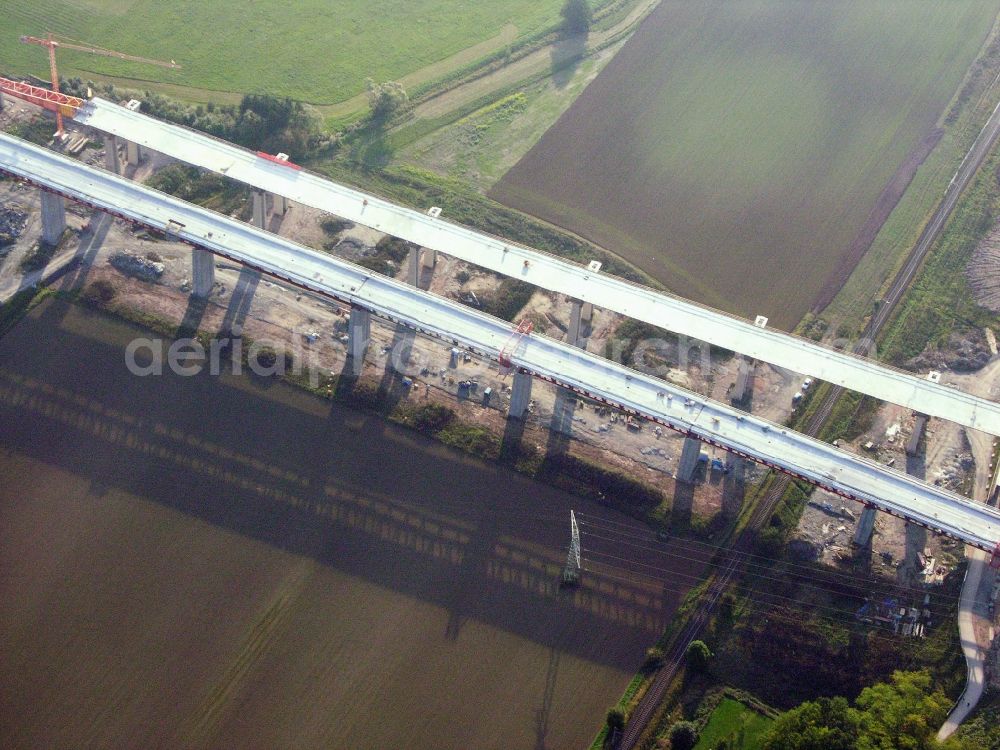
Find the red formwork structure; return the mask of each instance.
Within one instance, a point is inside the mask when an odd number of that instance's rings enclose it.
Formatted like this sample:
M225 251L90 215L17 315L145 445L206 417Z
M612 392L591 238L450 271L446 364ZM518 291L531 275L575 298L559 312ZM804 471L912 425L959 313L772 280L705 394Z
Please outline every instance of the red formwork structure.
M513 368L513 363L511 357L518 347L523 338L528 335L533 331L533 323L528 319L522 319L514 331L503 346L498 356L501 375L509 374Z
M60 115L73 118L79 108L84 105L84 100L23 82L0 77L0 92L24 100Z
M257 151L256 155L260 158L267 160L271 162L301 172L302 168L300 165L290 162L287 154L281 153L274 155L261 151Z

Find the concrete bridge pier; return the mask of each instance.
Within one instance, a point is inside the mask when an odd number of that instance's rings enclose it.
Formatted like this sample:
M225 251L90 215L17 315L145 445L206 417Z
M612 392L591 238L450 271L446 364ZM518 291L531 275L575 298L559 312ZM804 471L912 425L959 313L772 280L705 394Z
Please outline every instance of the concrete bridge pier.
M252 191L252 206L253 210L252 223L255 227L262 229L266 229L268 214L268 204L271 204L272 213L275 215L283 216L287 213L289 206L289 201L285 196L269 193L265 191L256 189Z
M862 512L855 533L853 540L854 544L860 547L866 547L870 543L874 529L877 512L875 508L866 506Z
M738 406L747 404L752 400L753 381L756 364L756 360L742 355L738 359L737 376L730 398L731 403Z
M137 166L140 164L142 157L142 152L139 144L131 141L125 141L126 160L129 166Z
M421 261L419 265L419 276L418 285L425 290L429 290L433 274L437 261L437 250L423 247L421 255ZM426 285L420 286L423 281L426 281Z
M192 247L192 296L204 299L210 295L214 284L214 278L215 266L213 253L203 248Z
M578 299L571 299L571 309L569 325L567 335L567 342L574 346L583 348L585 338L587 337L580 335L585 326L589 327L593 314L593 305L590 303L585 303Z
M283 216L287 213L289 206L289 200L284 196L276 194L272 194L273 198L273 212L278 215Z
M422 249L417 246L412 246L409 251L408 260L409 264L408 269L408 283L414 287L418 287L421 274L421 267L420 262Z
M362 373L364 361L370 341L370 312L365 309L352 305L348 326L348 341L347 354L352 362L352 372L356 377Z
M259 190L252 191L252 225L261 229L265 229L267 212L267 196L266 192Z
M415 246L411 246L408 257L407 283L417 288L428 289L430 285L429 281L437 262L437 250ZM422 284L426 277L428 284Z
M41 191L41 200L42 238L45 244L53 246L58 243L66 227L64 199L60 196L46 191Z
M698 461L701 451L701 442L695 438L685 437L677 471L676 477L679 481L690 483L693 478L698 465Z
M118 145L117 138L113 135L104 135L105 155L105 166L107 170L117 175L121 175L121 167L118 150Z
M508 413L508 418L523 419L524 417L530 400L532 384L532 376L526 372L516 371L513 376L511 396Z

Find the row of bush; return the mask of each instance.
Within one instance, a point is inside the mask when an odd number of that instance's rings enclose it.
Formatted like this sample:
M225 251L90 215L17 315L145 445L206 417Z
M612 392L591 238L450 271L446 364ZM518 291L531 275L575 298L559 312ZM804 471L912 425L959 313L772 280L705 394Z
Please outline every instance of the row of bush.
M178 101L149 90L142 91L119 88L111 84L99 84L72 77L61 82L64 92L85 98L88 88L113 102L135 98L141 100L143 112L158 118L198 130L252 149L274 153L285 152L294 160L303 160L330 146L332 140L321 131L321 119L302 103L286 97L279 97L266 94L246 94L238 105L190 104Z

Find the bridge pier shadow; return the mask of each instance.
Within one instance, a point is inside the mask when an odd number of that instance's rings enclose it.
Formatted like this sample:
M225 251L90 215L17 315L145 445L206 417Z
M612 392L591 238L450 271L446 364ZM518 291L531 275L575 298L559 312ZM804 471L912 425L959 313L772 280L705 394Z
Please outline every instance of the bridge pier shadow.
M249 314L255 293L261 278L260 272L245 266L241 268L239 276L234 287L219 330L220 335L225 336L238 335Z
M723 478L721 514L727 520L737 517L742 509L745 498L745 483L748 466L747 460L734 454L730 454L730 472ZM737 390L731 393L731 405L752 414L754 403L754 392L756 377L756 362L740 356L736 381L732 386ZM745 377L745 383L739 382ZM740 392L739 385L744 386Z
M917 585L922 567L920 559L927 542L927 531L924 527L911 523L905 523L905 554L903 564L899 567L898 572L900 583L910 586ZM922 441L916 454L906 458L906 473L914 477L923 480L926 476L926 441Z
M208 300L204 298L198 298L193 295L189 295L186 308L182 319L176 331L175 339L190 338L195 336L204 317L208 304Z
M82 287L99 252L113 224L114 218L108 214L95 209L92 213L89 228L80 235L79 242L71 269L65 275L59 287L61 291L70 291Z
M274 234L280 234L281 227L287 214L282 214L275 212L270 214L270 215L266 221L266 230Z
M546 459L553 458L564 455L568 450L572 438L573 422L577 404L577 399L571 391L557 386L550 425L546 448Z
M742 508L745 496L746 460L739 456L733 455L729 463L729 472L725 474L722 481L721 512L723 517L728 520L738 516Z
M503 435L501 441L499 458L501 462L507 465L515 465L525 452L522 443L527 421L526 414L524 418L506 418Z
M489 562L502 531L499 517L490 507L481 507L474 522L475 528L471 535L470 543L464 547L460 564L450 577L461 585L453 587L445 598L444 605L448 612L448 618L445 629L445 637L449 640L457 640L464 624L470 617L474 617L482 586L489 585Z
M386 353L387 360L384 367L383 374L376 392L376 399L379 410L389 415L408 394L408 389L403 382L406 377L405 369L409 364L416 332L402 325L397 325L394 331L393 338L389 349Z
M684 529L689 527L692 518L695 487L695 482L685 482L677 480L674 484L674 492L670 514L670 523L673 528Z
M863 547L854 547L854 555L852 563L852 567L854 574L863 575L867 578L871 578L874 570L873 561L873 550L872 541L874 536L874 532Z
M552 707L558 675L560 655L555 648L549 650L549 656L541 704L535 715L535 743L534 750L548 750L547 739Z

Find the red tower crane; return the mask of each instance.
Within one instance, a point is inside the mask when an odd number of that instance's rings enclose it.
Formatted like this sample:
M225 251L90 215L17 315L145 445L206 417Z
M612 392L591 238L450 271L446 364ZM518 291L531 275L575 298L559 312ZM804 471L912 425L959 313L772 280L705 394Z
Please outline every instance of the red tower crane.
M61 104L65 104L60 98L58 72L56 62L55 49L59 47L135 62L150 64L174 69L182 67L172 60L168 62L154 59L131 55L107 49L48 33L44 38L29 36L20 37L21 42L46 47L48 50L52 91L55 96L55 101ZM61 138L64 134L63 121L64 106L48 107L56 113L57 129L56 135ZM18 96L17 91L7 91L6 85L4 90L13 95ZM28 100L38 104L35 97Z

